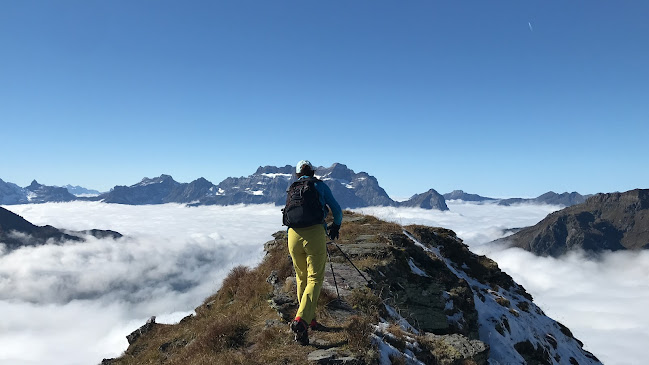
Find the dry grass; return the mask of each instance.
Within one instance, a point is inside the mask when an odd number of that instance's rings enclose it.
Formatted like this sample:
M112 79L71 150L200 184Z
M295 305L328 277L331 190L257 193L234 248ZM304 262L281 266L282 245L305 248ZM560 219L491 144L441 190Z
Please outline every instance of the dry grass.
M392 365L406 365L407 363L406 358L402 355L391 355L393 354L389 355L389 358Z
M372 334L372 328L370 318L363 316L352 316L345 330L346 337L348 342L348 346L350 350L356 353L361 353L367 350L371 345L370 335Z
M367 287L361 288L356 288L352 290L351 294L348 299L349 304L355 309L372 318L378 318L380 308L382 308L383 304L380 298L376 295Z
M220 290L205 300L203 305L196 309L197 315L190 320L176 325L156 325L153 330L143 336L130 346L122 357L116 360L113 364L169 364L173 365L214 364L297 364L306 363L306 353L294 340L287 326L265 328L266 320L279 318L276 312L270 308L267 301L273 287L265 281L272 271L276 271L280 280L284 281L292 272L292 266L284 243L267 255L259 266L253 269L241 266L233 268L224 280Z
M367 268L374 268L383 264L383 261L374 257L368 256L366 256L361 258L353 260L355 265L361 270L363 270Z
M386 338L391 345L396 348L403 352L406 348L406 339L401 329L398 325L394 324L389 324L391 325L387 328L387 332L393 336Z

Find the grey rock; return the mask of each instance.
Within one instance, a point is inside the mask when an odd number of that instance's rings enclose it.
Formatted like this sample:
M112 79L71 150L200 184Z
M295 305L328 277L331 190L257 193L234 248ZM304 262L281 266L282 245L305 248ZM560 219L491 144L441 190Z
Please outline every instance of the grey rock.
M479 340L472 340L460 334L438 335L430 333L426 333L424 337L431 342L452 348L455 351L448 351L449 356L442 359L438 359L440 365L449 365L459 363L466 360L470 360L479 365L486 365L489 357L489 346L485 343Z
M156 324L155 322L156 316L151 316L144 325L134 331L130 334L126 336L129 345L133 343L141 336L147 333L153 329Z
M355 364L359 362L359 360L348 352L344 352L340 349L335 347L333 348L316 350L310 353L307 357L308 361L323 365L344 364Z

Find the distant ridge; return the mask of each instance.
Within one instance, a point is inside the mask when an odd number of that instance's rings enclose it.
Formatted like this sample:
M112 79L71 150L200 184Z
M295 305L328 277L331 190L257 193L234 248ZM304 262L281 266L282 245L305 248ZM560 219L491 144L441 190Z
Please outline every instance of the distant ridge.
M0 207L0 241L5 245L8 250L13 250L25 246L33 246L42 245L49 242L76 241L84 241L84 235L90 235L99 238L111 237L116 239L123 236L119 233L114 231L106 230L72 231L63 231L49 225L43 226L37 226L31 223L20 216L4 208Z
M534 226L525 228L510 236L496 241L499 242L509 242L513 245L543 256L560 256L574 249L582 249L592 252L600 252L605 250L642 249L649 248L649 189L636 189L622 193L597 194L589 198L583 203L571 206L551 214Z
M288 186L295 179L294 165L278 166L259 166L252 175L239 177L228 177L216 185L202 177L188 183L177 182L169 175L163 174L157 177L149 178L145 177L139 182L129 186L117 185L108 192L100 194L95 190L69 185L62 187L41 185L34 180L28 187L22 188L17 185L0 180L0 203L5 205L52 202L62 202L79 200L132 205L140 205L174 203L187 204L191 206L206 205L267 204L284 205ZM502 205L508 205L525 203L569 206L583 202L587 196L583 196L576 192L560 194L549 192L532 199L515 198L509 199L497 199L457 190L441 195L434 189L413 196L406 201L398 202L393 200L380 185L377 179L366 172L357 172L340 163L335 163L328 167L317 167L316 176L321 179L328 185L343 208L356 208L372 206L415 207L424 209L449 210L445 200L458 200L479 203L496 203Z
M475 201L477 202L482 201L487 201L498 200L494 198L485 197L475 194L470 194L466 193L462 190L455 190L451 192L443 195L446 200L452 200Z
M499 200L498 204L508 206L508 205L524 203L543 204L570 206L585 202L588 196L584 196L576 192L570 193L566 192L559 194L551 191L532 199L514 198Z

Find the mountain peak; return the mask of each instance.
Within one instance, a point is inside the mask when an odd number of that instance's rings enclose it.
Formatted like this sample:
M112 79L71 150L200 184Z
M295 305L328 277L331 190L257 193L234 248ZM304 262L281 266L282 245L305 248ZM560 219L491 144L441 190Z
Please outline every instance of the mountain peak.
M434 189L431 188L427 191L423 193L414 195L408 200L400 203L399 205L406 207L416 207L425 209L450 210L446 204L445 198Z
M34 179L28 187L25 187L30 190L35 190L41 187L42 185L38 183L36 179Z

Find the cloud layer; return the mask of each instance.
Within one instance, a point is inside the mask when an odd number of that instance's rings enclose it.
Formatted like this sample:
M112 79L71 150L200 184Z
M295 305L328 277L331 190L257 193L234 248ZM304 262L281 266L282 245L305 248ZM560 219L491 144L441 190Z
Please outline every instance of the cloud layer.
M49 245L25 248L0 256L0 313L4 314L0 326L0 364L44 363L73 364L99 363L102 358L118 356L128 345L124 336L141 325L152 315L158 316L158 320L176 321L201 303L204 298L214 293L229 270L238 264L255 265L263 256L263 242L273 238L269 235L282 228L279 208L268 205L246 207L242 206L186 208L180 205L132 206L77 202L73 203L14 206L6 207L38 225L50 224L59 228L77 230L97 228L113 229L127 236L117 240L88 238L87 242L69 242L63 245Z
M125 335L144 323L149 316L156 315L159 321L175 322L191 311L216 290L229 270L238 264L255 265L263 255L263 244L273 232L282 229L279 208L271 205L189 208L174 204L147 206L112 205L93 202L6 206L37 225L50 224L59 228L81 230L96 228L117 230L127 237L118 240L89 238L88 242L31 247L0 255L0 339L0 364L90 364L100 362L102 358L118 356L127 346ZM568 326L581 341L606 364L635 364L644 362L644 348L649 339L649 251L611 253L596 259L577 253L558 259L537 257L524 251L485 244L504 235L504 229L533 225L559 207L540 205L499 206L492 204L472 204L451 201L447 212L407 208L364 208L359 211L403 224L415 223L445 227L455 230L475 252L488 255L528 290L547 314Z

